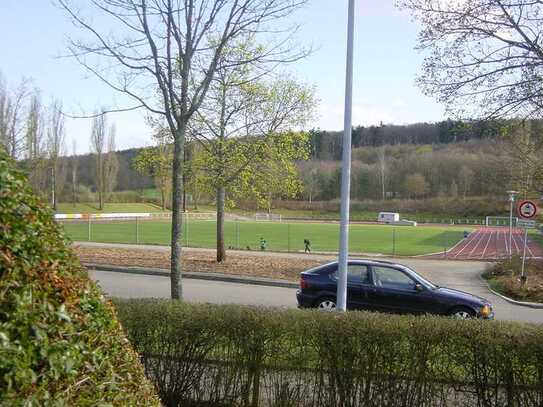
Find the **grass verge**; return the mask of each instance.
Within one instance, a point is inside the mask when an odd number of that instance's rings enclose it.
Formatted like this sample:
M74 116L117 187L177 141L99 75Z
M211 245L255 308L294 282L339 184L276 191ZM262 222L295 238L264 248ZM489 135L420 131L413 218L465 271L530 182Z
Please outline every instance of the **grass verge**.
M518 256L514 256L510 259L507 259L497 263L486 271L483 275L493 290L515 300L530 302L543 303L543 262L539 260L526 260L525 267L526 283L521 285L521 267L522 259Z

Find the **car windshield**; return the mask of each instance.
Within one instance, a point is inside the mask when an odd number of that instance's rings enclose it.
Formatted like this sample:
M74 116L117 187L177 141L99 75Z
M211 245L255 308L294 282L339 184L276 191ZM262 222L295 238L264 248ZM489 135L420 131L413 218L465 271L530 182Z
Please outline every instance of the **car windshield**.
M437 288L437 286L421 276L421 275L417 273L413 270L405 266L402 266L401 269L402 269L414 277L420 282L428 288L433 289Z

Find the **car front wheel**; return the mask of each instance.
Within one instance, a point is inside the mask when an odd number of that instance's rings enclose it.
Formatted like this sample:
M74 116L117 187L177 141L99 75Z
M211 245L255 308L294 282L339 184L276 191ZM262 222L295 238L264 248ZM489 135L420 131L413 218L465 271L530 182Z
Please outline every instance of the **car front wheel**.
M475 313L471 310L469 308L463 307L457 307L452 310L449 315L454 318L457 319L471 319L475 317Z
M336 301L330 298L323 298L317 301L317 309L324 311L335 311L336 307Z

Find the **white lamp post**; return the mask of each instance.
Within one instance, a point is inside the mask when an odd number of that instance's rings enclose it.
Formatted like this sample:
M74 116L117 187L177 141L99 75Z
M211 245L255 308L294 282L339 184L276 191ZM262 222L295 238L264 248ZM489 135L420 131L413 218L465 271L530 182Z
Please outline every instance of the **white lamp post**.
M352 121L352 95L353 61L354 13L355 0L349 0L348 13L348 25L347 46L346 69L345 104L344 119L343 151L342 156L341 204L340 241L338 265L337 308L340 311L346 311L347 297L348 244L349 220L350 188L351 162L351 143Z
M507 191L507 192L509 196L510 208L509 237L509 256L513 255L512 254L512 229L513 209L513 205L515 201L515 198L518 193L519 192L515 191L511 190L512 191Z

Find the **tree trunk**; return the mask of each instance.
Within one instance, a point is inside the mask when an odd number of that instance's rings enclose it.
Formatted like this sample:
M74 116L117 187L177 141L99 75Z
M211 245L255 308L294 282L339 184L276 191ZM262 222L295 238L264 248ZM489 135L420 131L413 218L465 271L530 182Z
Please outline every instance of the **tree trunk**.
M56 173L55 168L53 165L51 173L52 187L52 203L53 209L56 213L57 209L57 205L56 186Z
M226 260L226 255L224 237L224 226L225 204L225 188L221 186L217 188L217 238L217 242L216 259L218 263L222 262Z
M162 187L160 188L161 192L161 204L163 212L165 209L166 211L166 203L165 199L166 199L165 195L165 191L164 187Z
M77 196L76 197L77 191L77 170L75 169L75 162L73 162L72 165L74 166L72 169L72 203L74 208L76 206Z
M184 185L183 184L183 154L186 128L186 124L179 127L174 139L174 146L172 172L172 224L171 247L171 271L170 275L171 281L171 295L172 299L182 299L182 248L181 244L182 238L182 198Z

